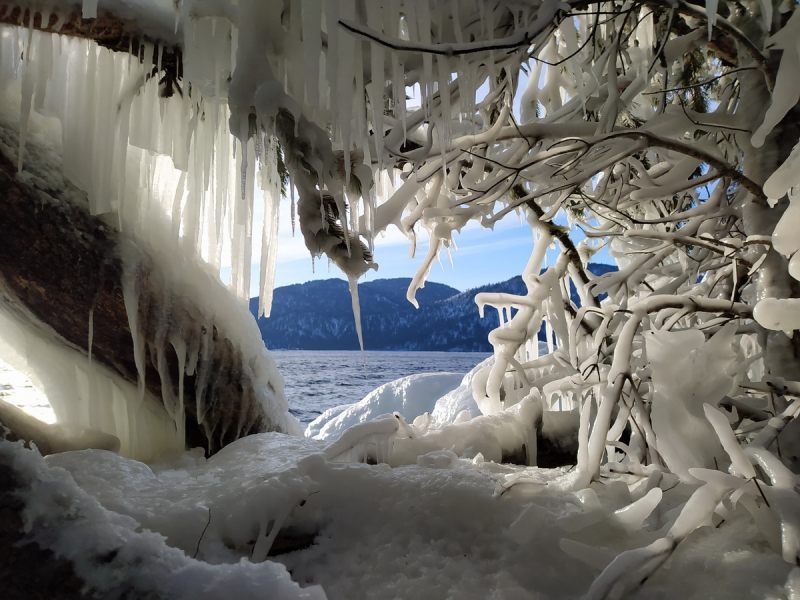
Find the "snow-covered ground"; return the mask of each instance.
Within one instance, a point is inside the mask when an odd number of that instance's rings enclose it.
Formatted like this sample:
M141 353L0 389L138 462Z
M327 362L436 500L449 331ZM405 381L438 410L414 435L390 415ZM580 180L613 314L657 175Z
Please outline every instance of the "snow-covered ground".
M375 428L374 413L406 409L414 432L437 427L424 413L445 414L450 406L465 402L473 373L463 377L450 374L414 375L380 387L360 402L320 419L316 439L265 433L241 439L207 460L199 450L168 456L148 465L101 449L62 453L43 458L17 444L0 443L0 461L19 470L27 504L25 517L39 543L74 562L77 573L102 597L139 596L156 590L177 598L263 598L393 599L397 598L503 600L619 597L588 590L599 573L623 551L643 547L667 536L696 486L679 483L677 477L646 468L640 476L607 471L587 489L578 489L572 465L551 469L497 463L459 448L423 452L399 430L387 465L344 462L331 450L361 428ZM779 531L755 522L743 502L726 507L688 536L663 566L632 598L795 599L797 591L784 585L793 567L781 559ZM463 415L453 427L478 429L484 437L493 422Z
M193 452L150 466L108 452L91 450L59 454L44 459L16 445L0 443L0 459L14 463L29 480L27 516L41 542L75 561L79 573L107 599L128 588L139 594L156 588L180 598L236 598L425 599L518 599L583 597L600 571L621 551L646 545L665 534L692 488L663 479L659 487L652 478L606 477L585 490L571 491L570 467L549 470L458 459L443 467L413 465L401 467L334 462L323 459L324 442L275 434L262 434L239 440L207 461ZM635 598L793 598L783 585L791 568L760 534L746 510L740 508L691 534ZM250 564L252 556L265 553L266 533L279 530L276 547L296 550L270 558L266 563ZM300 591L288 577L302 586L321 586ZM664 495L652 513L652 498Z

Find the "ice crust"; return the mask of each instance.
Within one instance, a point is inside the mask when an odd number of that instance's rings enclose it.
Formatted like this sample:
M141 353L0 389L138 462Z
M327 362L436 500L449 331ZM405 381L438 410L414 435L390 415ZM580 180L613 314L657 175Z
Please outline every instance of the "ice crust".
M435 373L414 375L382 385L360 401L351 405L327 410L308 425L305 436L320 440L332 440L337 438L347 429L355 424L368 421L379 415L398 411L408 420L412 421L421 414L434 412L438 399L458 386L464 376L460 374L446 373Z
M31 327L36 318L20 318L0 309L4 332L4 355L42 384L60 424L71 427L95 429L120 438L122 454L149 461L162 452L183 450L184 415L183 376L196 374L200 383L207 381L214 342L201 344L201 329L218 330L241 350L242 370L252 384L256 398L279 429L299 433L282 393L283 382L248 311L251 235L238 235L251 227L252 207L227 187L241 163L235 160L222 105L207 106L191 102L187 96L160 97L157 81L146 76L148 65L81 39L31 31L29 40L17 28L2 26L0 53L7 58L29 48L29 62L15 59L0 69L0 114L4 125L0 140L7 155L18 156L22 171L19 176L57 210L64 201L98 214L107 227L119 229L121 242L115 253L123 266L122 285L140 381L133 386L91 358L92 323L90 314L89 357L73 350L45 326ZM265 138L262 159L272 161L260 176L266 196L265 247L274 247L274 213L281 194L275 163L276 143ZM143 272L163 300L155 339L146 345L139 313ZM169 308L173 298L189 297L202 318L194 331L177 328ZM229 288L217 276L228 229L243 252L232 254L235 276ZM163 394L157 400L144 392L144 368L147 352L158 370ZM209 403L220 399L204 397L204 385L198 385L197 416L202 427ZM167 368L165 355L170 345L179 358L178 380ZM267 253L264 265L274 264L275 253ZM18 136L16 129L20 111L24 115ZM271 289L270 273L262 287ZM30 97L25 97L26 86L32 86ZM60 190L56 198L47 191Z
M570 491L569 472L455 459L446 451L421 456L420 463L398 468L326 461L321 455L323 442L263 433L239 440L208 460L195 453L150 466L103 451L68 452L44 460L17 445L0 442L0 458L24 476L25 515L40 543L75 561L80 576L111 599L128 584L138 590L166 590L178 597L218 598L233 593L242 598L262 597L265 590L281 598L375 599L404 597L501 598L580 598L608 558L632 545L650 544L693 488L683 485L664 492L664 501L645 518L660 487L652 488L639 503L621 480L596 483L582 492ZM791 567L764 546L744 508L728 514L723 527L704 527L691 545L682 546L672 555L670 572L657 572L648 583L648 598L660 598L714 595L719 598L766 597L783 584ZM259 564L248 561L262 524L286 514L280 534L281 539L313 538L313 545ZM621 514L639 512L645 527L631 532L620 526ZM590 517L578 530L563 519L579 515ZM92 558L116 550L114 558L104 566ZM312 587L300 588L289 579L286 566L294 580ZM675 485L665 480L664 490Z

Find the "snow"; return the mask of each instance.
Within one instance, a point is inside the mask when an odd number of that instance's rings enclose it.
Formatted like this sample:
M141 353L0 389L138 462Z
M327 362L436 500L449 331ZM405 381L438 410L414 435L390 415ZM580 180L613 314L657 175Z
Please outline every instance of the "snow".
M380 415L397 411L410 421L426 413L434 413L439 398L458 387L464 377L462 374L444 373L426 373L413 375L390 382L379 387L357 403L328 410L308 425L305 436L320 440L334 440L354 424L367 422Z
M472 382L478 374L495 361L493 356L486 359L477 365L463 377L458 387L449 391L437 399L431 415L434 420L440 422L453 422L466 411L471 419L481 414L472 392Z
M239 440L208 460L191 451L169 462L147 465L107 452L91 450L61 454L44 460L15 444L0 443L0 458L25 476L26 518L44 545L76 561L76 568L92 587L112 599L124 584L141 591L155 588L183 597L216 598L233 593L242 598L262 597L265 589L281 598L488 598L583 598L597 572L616 554L632 546L655 544L671 521L672 508L686 500L692 486L654 486L639 500L633 502L623 478L612 478L579 492L569 491L567 469L545 470L454 458L447 450L421 456L418 464L398 468L326 461L321 455L323 442L266 433ZM645 587L646 597L780 598L791 567L768 549L743 508L730 512L720 527L703 526L673 552L667 568L655 573ZM299 549L258 564L248 560L264 522L283 519L278 540L299 542ZM96 555L113 556L106 564L94 561ZM625 526L643 518L641 530Z
M2 442L0 446L0 460L4 466L13 468L22 481L20 490L25 494L24 522L40 545L71 561L77 575L85 581L89 589L105 598L169 594L173 598L220 598L222 594L232 593L242 598L259 598L266 588L285 599L322 599L326 597L320 587L301 589L291 579L285 568L273 562L253 563L246 560L217 564L195 560L180 548L167 543L167 538L154 527L142 529L134 514L141 516L132 499L142 500L142 490L130 485L151 483L158 480L147 466L104 451L59 454L63 467L48 464L36 452L24 449L21 445ZM177 518L173 524L177 531L191 522L191 510L174 506L166 512ZM88 477L78 483L68 470L87 460L96 467L90 471L79 467ZM115 504L109 497L124 490L127 495ZM100 487L107 493L102 499L92 495ZM124 486L115 490L111 481Z

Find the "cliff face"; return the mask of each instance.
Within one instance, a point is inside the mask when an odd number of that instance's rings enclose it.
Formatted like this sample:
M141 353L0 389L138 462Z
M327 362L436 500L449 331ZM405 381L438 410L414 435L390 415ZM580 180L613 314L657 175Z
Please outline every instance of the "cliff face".
M484 319L480 319L474 297L480 292L501 292L522 295L526 291L520 276L501 282L462 292L443 284L429 283L416 294L421 308L415 309L406 299L405 294L411 279L382 279L361 283L359 288L364 345L367 350L444 351L492 351L486 335L499 324L497 311L487 308ZM275 288L271 317L258 319L258 325L268 349L350 350L359 349L348 288L345 281L338 278ZM616 270L614 266L590 263L589 270L596 275ZM253 298L250 307L253 314L257 313L258 299ZM572 299L580 306L579 300L573 290Z

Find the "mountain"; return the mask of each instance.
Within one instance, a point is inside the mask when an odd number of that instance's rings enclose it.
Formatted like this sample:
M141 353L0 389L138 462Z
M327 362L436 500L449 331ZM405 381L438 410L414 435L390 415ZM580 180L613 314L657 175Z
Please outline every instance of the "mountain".
M524 295L525 289L521 276L503 282L484 286L463 292L446 285L430 282L416 293L420 308L416 310L406 299L406 291L411 282L410 278L381 279L359 283L361 318L365 350L459 351L491 352L486 335L499 324L496 310L487 306L484 319L480 318L474 299L476 294L484 292ZM328 279L275 288L271 316L256 320L268 349L358 350L358 341L347 282L339 279ZM588 268L595 276L616 270L615 266L591 263ZM255 316L258 306L258 298L252 298L249 309ZM572 298L579 306L579 301L573 287Z

